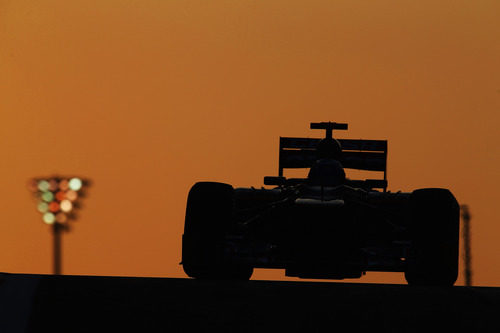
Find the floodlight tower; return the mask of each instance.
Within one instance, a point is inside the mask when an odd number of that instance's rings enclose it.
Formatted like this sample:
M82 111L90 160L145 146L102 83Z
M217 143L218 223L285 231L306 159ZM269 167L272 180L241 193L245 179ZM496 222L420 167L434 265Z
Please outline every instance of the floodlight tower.
M62 274L62 231L69 231L69 220L76 220L75 210L80 207L79 203L80 199L84 194L84 189L90 185L89 180L78 177L61 177L55 176L46 178L35 178L30 181L29 187L37 200L37 209L42 215L42 221L52 227L53 237L53 271L56 276Z

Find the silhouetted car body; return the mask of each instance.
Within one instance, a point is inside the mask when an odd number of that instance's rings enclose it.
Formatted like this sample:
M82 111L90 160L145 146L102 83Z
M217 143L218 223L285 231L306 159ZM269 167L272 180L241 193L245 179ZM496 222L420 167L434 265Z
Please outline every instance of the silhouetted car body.
M380 140L336 140L332 138L332 129L347 129L347 124L327 123L312 123L311 128L327 129L327 134L325 139L280 138L279 177L265 177L264 184L277 186L271 189L234 188L230 185L212 182L197 182L191 189L188 196L182 254L182 263L187 276L208 279L222 278L249 279L254 268L283 268L287 276L328 279L358 278L368 271L404 272L407 283L430 285L454 285L458 271L459 207L450 190L433 188L421 189L409 193L399 192L387 192L386 170L387 142ZM344 168L377 171L383 172L383 180L352 180L345 178ZM311 168L307 179L286 179L283 175L284 168Z

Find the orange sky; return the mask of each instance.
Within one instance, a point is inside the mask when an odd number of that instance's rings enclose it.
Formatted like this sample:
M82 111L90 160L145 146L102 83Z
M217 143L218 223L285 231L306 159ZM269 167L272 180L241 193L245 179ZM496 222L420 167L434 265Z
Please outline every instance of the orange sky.
M246 1L155 1L66 1L0 0L0 149L2 153L0 197L0 272L51 273L52 240L48 226L43 224L25 184L30 177L57 174L81 175L94 180L72 232L64 235L64 274L84 274L183 277L180 259L182 229L187 192L194 182L204 180L227 182L237 186L261 186L265 175L277 175L278 136L321 136L308 129L310 120L348 122L351 128L340 137L389 140L388 176L390 190L410 191L422 187L449 187L460 202L471 206L474 284L500 287L500 212L498 205L500 146L500 20L500 1L464 1L352 1ZM359 282L403 282L402 273L369 274ZM255 278L283 278L284 271L257 271Z

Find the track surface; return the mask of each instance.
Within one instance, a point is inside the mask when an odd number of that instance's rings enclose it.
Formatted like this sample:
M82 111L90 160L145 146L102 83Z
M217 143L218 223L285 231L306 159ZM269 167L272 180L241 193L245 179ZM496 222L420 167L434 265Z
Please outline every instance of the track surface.
M382 330L386 332L420 332L424 330L443 331L500 332L500 288L474 287L431 288L399 285L263 281L198 281L190 279L43 275L0 274L0 332L87 332L108 331L113 332L133 330L151 332L303 332Z

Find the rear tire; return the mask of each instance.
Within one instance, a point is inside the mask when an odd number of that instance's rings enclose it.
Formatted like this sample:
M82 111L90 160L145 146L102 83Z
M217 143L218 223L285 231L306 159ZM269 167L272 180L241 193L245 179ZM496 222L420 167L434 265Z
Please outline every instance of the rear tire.
M458 276L459 230L459 206L455 198L448 189L418 189L410 195L410 229L412 242L406 262L405 280L411 285L428 285L451 286L455 283Z
M199 182L192 187L189 193L187 202L184 232L182 240L182 262L184 271L188 276L199 279L228 279L249 280L253 272L253 268L243 265L228 264L224 262L224 240L225 234L230 227L233 209L233 187L227 184L211 182Z

